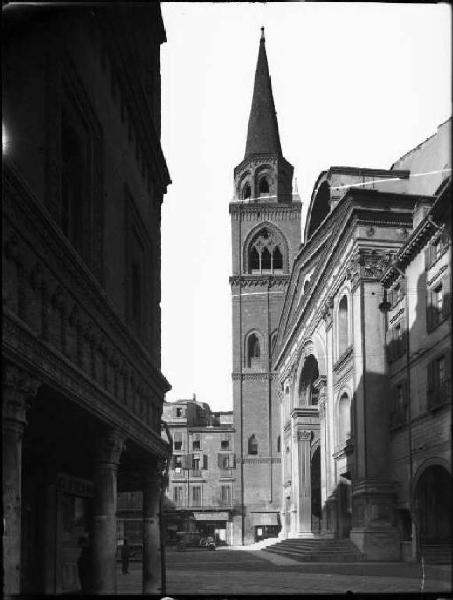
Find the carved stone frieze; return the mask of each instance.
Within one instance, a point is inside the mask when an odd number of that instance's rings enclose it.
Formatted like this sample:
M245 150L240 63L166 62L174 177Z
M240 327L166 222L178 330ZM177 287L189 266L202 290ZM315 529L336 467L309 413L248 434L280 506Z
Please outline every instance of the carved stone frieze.
M374 280L379 281L395 257L397 252L396 250L382 249L366 249L362 248L352 258L346 272L347 278L351 280L354 288L358 284L360 280Z

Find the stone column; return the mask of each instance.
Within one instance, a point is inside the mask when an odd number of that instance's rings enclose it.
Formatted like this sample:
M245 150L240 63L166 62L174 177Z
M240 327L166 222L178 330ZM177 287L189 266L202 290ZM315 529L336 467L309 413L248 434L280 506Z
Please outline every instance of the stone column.
M159 459L145 463L143 477L143 594L157 594L161 595L162 590L161 571L160 525L161 514L160 516L161 484L162 484L161 469L161 465Z
M3 367L2 404L2 472L4 527L3 536L3 567L4 591L5 597L21 593L21 499L22 477L22 441L26 420L26 414L28 403L36 393L39 383L20 368L8 364Z
M311 529L311 457L310 453L311 431L301 430L297 430L297 459L299 467L298 495L296 499L297 505L297 537L313 537Z
M116 594L116 531L117 493L117 472L121 454L124 448L124 438L115 430L110 430L96 438L96 450L94 480L95 486L92 557L93 577L93 593L104 594Z

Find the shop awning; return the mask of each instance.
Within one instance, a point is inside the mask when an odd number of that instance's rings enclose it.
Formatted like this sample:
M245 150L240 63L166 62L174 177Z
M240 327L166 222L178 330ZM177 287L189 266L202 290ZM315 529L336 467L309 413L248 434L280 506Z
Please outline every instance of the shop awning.
M278 520L277 513L251 513L252 521L252 526L278 526Z
M199 512L194 512L194 516L197 521L229 521L229 512L205 512L207 513Z

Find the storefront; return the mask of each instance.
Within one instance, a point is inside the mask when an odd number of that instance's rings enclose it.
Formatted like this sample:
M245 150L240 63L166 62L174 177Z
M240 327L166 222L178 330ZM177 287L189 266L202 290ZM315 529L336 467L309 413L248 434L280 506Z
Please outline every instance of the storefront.
M232 529L230 521L230 516L228 511L220 511L218 512L194 512L194 516L197 522L198 531L204 536L212 536L214 539L217 545L232 545Z
M281 528L279 522L279 513L271 513L257 512L255 513L251 513L251 518L255 542L269 538L277 537Z

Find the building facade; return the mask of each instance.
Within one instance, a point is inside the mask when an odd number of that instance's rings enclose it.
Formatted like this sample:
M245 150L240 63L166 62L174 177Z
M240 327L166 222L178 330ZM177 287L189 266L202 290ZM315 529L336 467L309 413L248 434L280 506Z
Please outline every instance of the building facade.
M241 513L234 518L235 543L249 544L257 539L257 530L269 526L269 534L285 538L339 538L351 540L368 560L395 560L442 556L450 535L451 465L451 309L451 224L448 206L451 169L451 119L439 126L436 133L395 162L389 170L333 166L319 175L306 213L304 244L300 244L300 199L291 193L292 168L282 155L264 42L262 33L244 161L235 170L235 197L231 204L233 275L230 279L233 305L233 400L238 473L233 500Z
M442 546L449 534L449 506L451 491L450 367L451 329L450 303L451 227L446 206L451 165L450 120L440 126L437 133L386 170L333 167L319 175L306 216L305 241L293 264L272 362L278 375L281 412L282 474L281 537L307 538L320 537L349 538L369 560L415 559L417 552L429 552L428 546Z
M233 405L237 462L237 475L234 490L234 504L238 507L234 519L234 544L249 544L263 537L277 535L280 528L279 518L280 496L280 418L278 404L273 400L275 396L271 357L292 263L300 244L301 203L298 195L292 193L293 166L283 157L267 61L264 33L262 29L248 129L245 156L234 172L235 197L230 203L232 242L232 275L230 279L232 298L233 332Z
M143 592L161 593L158 513L161 494L161 473L170 449L159 433L163 399L169 385L160 370L160 220L162 199L170 180L160 143L160 44L166 40L158 2L128 7L120 5L22 5L14 3L3 8L3 321L2 349L3 369L3 575L5 597L18 593L43 595L78 591L81 585L77 565L82 543L88 544L91 572L89 593L116 593L116 525L117 491L142 491Z
M196 522L196 529L205 536L212 535L217 542L229 545L233 543L232 523L233 519L233 487L236 477L233 417L233 412L212 412L207 404L198 402L194 399L164 404L163 419L167 425L173 446L173 454L169 471L169 483L167 491L167 512L175 511L184 513L191 510ZM168 539L176 539L176 525L169 524Z

